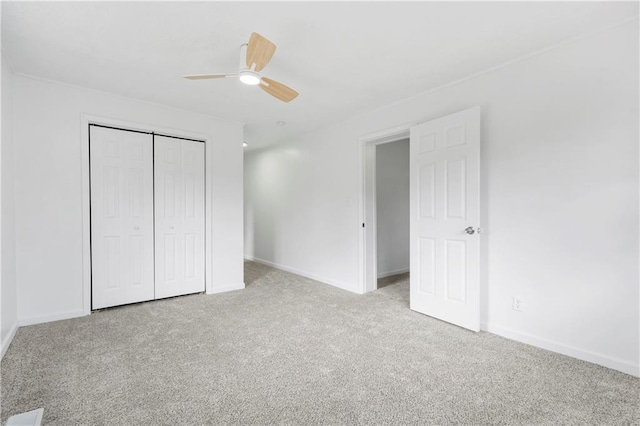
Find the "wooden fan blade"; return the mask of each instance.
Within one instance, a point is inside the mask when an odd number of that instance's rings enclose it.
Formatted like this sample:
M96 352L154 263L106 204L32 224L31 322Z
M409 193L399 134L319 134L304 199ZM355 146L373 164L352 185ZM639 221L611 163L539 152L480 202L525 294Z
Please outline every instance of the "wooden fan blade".
M237 74L201 74L199 75L184 75L183 78L191 80L211 79L224 78L233 77L237 77Z
M247 47L246 60L247 67L251 68L254 63L255 65L255 71L259 72L269 63L274 54L276 49L276 45L256 32L252 33Z
M261 80L260 88L275 97L282 101L286 102L290 102L298 96L298 92L283 84L273 80L263 77Z

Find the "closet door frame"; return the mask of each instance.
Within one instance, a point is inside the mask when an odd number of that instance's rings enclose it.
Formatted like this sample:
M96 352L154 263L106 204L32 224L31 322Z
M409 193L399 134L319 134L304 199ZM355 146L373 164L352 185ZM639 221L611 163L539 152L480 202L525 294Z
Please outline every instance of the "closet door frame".
M205 149L204 155L205 159L205 255L205 293L213 293L211 280L212 274L212 238L211 231L212 207L211 163L210 156L212 150L207 149L212 140L210 135L179 129L169 129L147 124L108 118L87 114L81 114L80 121L82 168L81 172L82 210L82 268L83 314L88 315L92 312L91 300L92 296L91 285L91 255L90 184L89 137L89 128L91 124L119 129L158 134L165 136L173 137L203 142Z

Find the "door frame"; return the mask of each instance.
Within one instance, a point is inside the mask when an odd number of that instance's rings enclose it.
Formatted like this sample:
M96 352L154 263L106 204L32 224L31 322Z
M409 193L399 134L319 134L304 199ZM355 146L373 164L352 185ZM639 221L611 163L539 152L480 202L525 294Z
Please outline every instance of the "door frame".
M410 128L418 123L411 122L359 137L358 145L360 162L359 166L360 174L359 208L361 221L360 225L359 242L360 251L359 256L359 293L363 294L377 289L377 232L376 197L376 146L409 138Z
M203 141L205 145L205 180L204 184L205 192L205 290L207 294L213 292L211 277L212 277L212 231L211 227L212 209L212 193L211 176L210 157L212 150L206 148L213 141L210 135L179 129L166 128L148 124L115 119L83 113L80 118L81 148L81 183L82 205L82 294L83 314L87 315L91 313L91 268L90 185L89 134L89 125L93 124L130 130L152 133L161 133L162 135Z
M376 240L375 193L375 145L396 140L402 139L404 135L409 135L411 127L445 115L447 111L445 113L402 124L375 132L363 135L358 138L358 164L359 192L358 196L359 208L359 264L359 273L358 293L363 294L377 289ZM483 237L480 242L480 330L485 332L488 328L485 309L488 305L488 261L489 249L488 226L488 206L483 195L486 194L486 180L481 177L487 175L487 162L483 161L485 150L481 144L480 151L480 217L483 218L481 225ZM481 141L488 139L484 136L485 128L481 125ZM456 111L460 111L466 108L461 108ZM447 113L455 113L455 110ZM362 224L368 225L363 228Z

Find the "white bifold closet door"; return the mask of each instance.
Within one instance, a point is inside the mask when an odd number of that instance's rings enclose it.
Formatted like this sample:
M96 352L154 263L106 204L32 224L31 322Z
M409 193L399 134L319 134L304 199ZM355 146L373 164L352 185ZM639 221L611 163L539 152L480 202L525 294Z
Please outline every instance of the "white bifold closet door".
M205 291L204 238L204 143L155 135L154 139L155 235L155 298L162 298L192 293Z
M154 267L153 184L153 135L92 126L90 126L91 206L92 308L96 309L154 299Z

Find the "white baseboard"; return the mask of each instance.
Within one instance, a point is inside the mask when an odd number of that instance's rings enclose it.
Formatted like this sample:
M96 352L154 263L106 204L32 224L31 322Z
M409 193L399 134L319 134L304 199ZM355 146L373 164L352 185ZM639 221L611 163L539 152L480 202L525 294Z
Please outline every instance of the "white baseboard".
M240 284L229 284L221 286L217 286L210 291L207 291L206 294L215 294L244 289L246 284L242 283L238 283Z
M481 329L494 334L513 340L565 355L613 369L638 377L640 377L640 366L627 361L581 349L528 334L516 331L499 325L488 323L481 323Z
M378 279L385 278L391 276L392 276L405 273L410 272L410 270L409 268L406 268L402 269L391 271L380 273L379 272L377 277Z
M351 292L359 294L363 294L358 287L350 286L343 283L327 279L323 277L294 268L285 266L280 264L258 258L253 257L245 255L245 260L253 261L259 263L278 269L308 278L326 284Z
M25 326L56 321L74 318L80 317L88 315L88 314L81 310L80 311L76 311L44 316L37 317L25 318L19 320L19 326Z
M3 358L9 347L18 329L18 322L16 321L11 328L9 332L2 341L1 344L1 354L0 359Z

